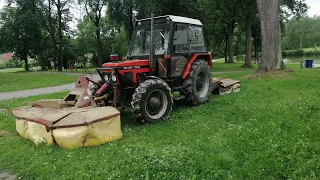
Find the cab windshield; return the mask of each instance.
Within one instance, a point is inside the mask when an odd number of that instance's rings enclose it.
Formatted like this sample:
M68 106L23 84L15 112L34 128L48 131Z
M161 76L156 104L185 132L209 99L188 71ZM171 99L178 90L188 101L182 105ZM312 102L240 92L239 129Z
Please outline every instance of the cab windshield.
M146 26L144 27L140 27L135 30L133 36L131 51L129 54L131 56L140 56L149 55L150 50L151 36L151 30L150 26ZM168 52L168 48L170 35L170 26L168 23L167 25L155 26L154 29L154 33L155 53L157 55L165 54Z

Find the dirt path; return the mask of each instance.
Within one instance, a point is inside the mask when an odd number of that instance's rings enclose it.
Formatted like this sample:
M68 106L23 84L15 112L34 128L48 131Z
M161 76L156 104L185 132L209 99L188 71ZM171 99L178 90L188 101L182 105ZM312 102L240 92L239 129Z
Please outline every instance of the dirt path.
M0 170L0 180L13 180L17 179L17 176L9 173L7 172L1 172Z
M57 93L55 92L69 91L73 89L75 84L76 83L69 83L71 84L67 84L59 86L50 87L34 89L25 90L6 92L1 92L0 95L0 100L6 100L16 98L21 98L39 95L46 94ZM250 71L228 71L224 72L213 72L213 74L224 74L229 73L248 72L252 72ZM82 75L86 75L89 77L92 75L78 73L74 73L56 72L51 72L54 73L59 73L64 74L62 73L69 74L73 74L81 76ZM98 78L98 76L96 73L94 76L94 79Z

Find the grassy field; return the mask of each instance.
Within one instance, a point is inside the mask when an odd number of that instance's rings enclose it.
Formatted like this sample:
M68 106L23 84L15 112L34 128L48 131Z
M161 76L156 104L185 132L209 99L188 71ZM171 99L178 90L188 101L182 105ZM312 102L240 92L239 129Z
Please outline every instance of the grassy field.
M21 72L26 71L22 68L8 68L4 69L0 69L0 73L10 73L17 72Z
M220 72L237 71L253 72L258 68L258 64L252 64L253 68L244 68L241 66L245 63L243 62L238 62L231 64L227 64L223 62L214 62L212 71L215 72ZM289 63L285 66L289 69L300 69L300 63L294 64Z
M253 68L244 68L241 66L245 63L243 62L238 62L230 64L227 64L223 62L213 62L213 72L219 72L236 71L255 71L258 66L257 64L252 64Z
M0 113L0 171L6 171L16 174L23 179L151 179L320 179L320 135L320 96L319 92L320 70L316 69L297 70L293 72L278 72L261 76L254 75L250 72L245 72L220 75L224 77L236 78L242 80L242 88L240 93L224 96L213 96L208 104L195 107L182 107L183 102L176 103L170 120L155 124L142 126L134 123L129 110L124 111L121 116L124 139L97 147L84 148L73 150L65 150L55 146L40 145L36 146L30 141L19 137L15 130L14 120L8 110ZM4 101L0 101L0 108L11 108L25 105L30 101L47 98L59 98L65 95L65 93Z
M319 48L315 49L315 47L312 47L308 48L303 48L303 50L307 52L310 51L314 51L318 50L319 52L320 49Z
M10 73L4 72L0 72L0 92L3 92L19 90L31 89L43 87L47 87L61 85L73 82L77 81L76 80L77 76L65 74L57 74L38 72L27 72L29 73L24 72Z

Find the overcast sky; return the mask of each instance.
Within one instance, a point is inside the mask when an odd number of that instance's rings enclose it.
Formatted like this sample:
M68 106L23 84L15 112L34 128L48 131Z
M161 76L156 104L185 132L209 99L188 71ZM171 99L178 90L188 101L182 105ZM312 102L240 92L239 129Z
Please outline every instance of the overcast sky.
M320 0L305 0L306 4L307 3L310 8L308 11L308 14L309 16L320 15L319 11L320 7ZM0 0L0 10L4 5L6 0Z

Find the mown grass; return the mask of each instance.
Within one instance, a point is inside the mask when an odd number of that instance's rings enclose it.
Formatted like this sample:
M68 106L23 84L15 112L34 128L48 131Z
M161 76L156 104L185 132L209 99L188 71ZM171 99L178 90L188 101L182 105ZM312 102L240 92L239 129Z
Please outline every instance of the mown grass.
M0 113L0 132L7 132L0 134L0 170L5 170L16 174L23 179L168 179L320 179L320 135L320 96L319 91L320 71L315 69L305 69L292 72L279 72L263 75L254 75L250 72L245 72L220 75L242 80L242 88L240 93L224 96L213 96L209 103L195 107L182 107L183 102L177 102L175 106L170 120L155 124L142 126L134 123L131 114L128 110L121 113L123 136L122 140L96 147L83 148L72 150L65 150L55 146L40 145L36 146L30 141L22 138L15 132L14 118L10 115L8 110ZM24 99L17 99L5 101L0 101L0 107L11 108L25 105L30 101L47 98L61 98L64 93L40 96Z
M257 64L252 64L253 67L251 68L246 68L242 67L244 63L244 62L241 61L239 62L232 63L228 64L230 63L218 62L213 62L213 72L219 72L236 71L251 71L251 72L256 70L258 66Z
M244 63L244 62L239 61L241 62L231 63L217 62L213 62L213 66L212 71L215 72L221 72L236 71L255 72L259 65L257 64L252 63L253 68L246 68L242 67ZM285 66L289 69L300 69L300 65L299 63L293 64L289 63Z
M5 69L0 69L0 72L6 73L19 72L26 71L22 68L7 68Z
M61 85L69 83L75 82L77 78L77 76L65 74L57 74L38 72L21 72L17 73L0 73L0 92L14 91L19 90L31 89L43 87L47 87Z

